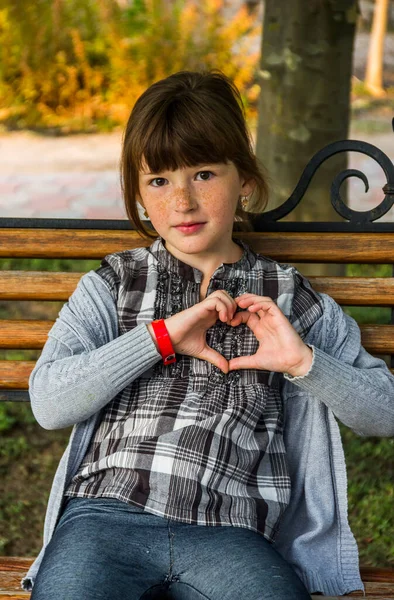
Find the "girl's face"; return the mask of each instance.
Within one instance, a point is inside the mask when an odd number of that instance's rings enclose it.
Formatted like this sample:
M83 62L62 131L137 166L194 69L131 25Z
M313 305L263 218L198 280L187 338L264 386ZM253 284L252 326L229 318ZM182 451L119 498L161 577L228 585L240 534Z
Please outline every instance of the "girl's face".
M205 164L157 173L150 173L144 161L139 176L140 196L138 200L146 210L157 233L165 240L168 251L181 260L190 264L191 254L197 258L214 260L216 254L222 262L233 262L235 245L232 239L232 233L235 213L240 195L248 195L255 189L253 180L248 181L240 176L234 163ZM193 266L198 266L193 259ZM230 259L226 261L226 254Z

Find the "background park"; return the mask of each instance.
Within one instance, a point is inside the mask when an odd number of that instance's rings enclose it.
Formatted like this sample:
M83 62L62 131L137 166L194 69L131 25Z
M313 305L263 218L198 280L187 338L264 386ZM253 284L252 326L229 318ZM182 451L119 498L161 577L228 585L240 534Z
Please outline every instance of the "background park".
M391 129L394 100L394 0L295 0L291 2L226 0L0 0L0 217L126 218L121 199L118 170L122 130L135 100L151 83L179 70L221 69L240 88L257 153L267 169L272 189L269 209L283 202L291 193L311 156L332 141L349 138L369 141L394 159L394 135ZM7 556L35 556L40 549L45 508L54 472L72 430L46 431L36 423L28 404L0 402L0 479L3 485L0 500L0 554ZM394 566L394 439L360 438L341 425L348 465L350 522L357 539L363 565ZM346 199L352 208L364 210L380 203L383 197L381 189L385 182L378 164L362 155L330 159L320 170L292 219L309 221L338 219L329 202L329 189L334 176L348 164L360 168L368 177L371 189L366 195L360 182L349 181ZM0 318L56 318L62 302L31 303L14 302L0 302ZM99 262L33 259L37 269L59 271L85 271L99 267ZM348 308L348 312L364 323L390 323L390 309ZM371 268L382 276L391 275L391 265L362 266L347 265L347 273L366 275ZM0 351L0 359L36 360L40 351ZM21 269L30 267L28 259L0 259L2 268ZM393 209L383 218L393 221Z

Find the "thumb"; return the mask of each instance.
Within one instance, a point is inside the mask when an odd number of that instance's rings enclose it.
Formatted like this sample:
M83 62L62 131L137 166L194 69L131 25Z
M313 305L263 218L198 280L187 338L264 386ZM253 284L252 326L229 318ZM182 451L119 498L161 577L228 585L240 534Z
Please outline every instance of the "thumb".
M227 360L219 353L208 346L206 346L198 357L218 367L223 373L228 373L229 369L229 364Z

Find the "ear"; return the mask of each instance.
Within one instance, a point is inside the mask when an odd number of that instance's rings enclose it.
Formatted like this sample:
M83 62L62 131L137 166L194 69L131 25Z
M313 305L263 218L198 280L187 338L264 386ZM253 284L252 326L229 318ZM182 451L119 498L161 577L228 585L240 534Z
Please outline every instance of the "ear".
M249 196L254 190L256 186L256 181L252 178L248 179L245 179L242 184L242 194L245 196Z

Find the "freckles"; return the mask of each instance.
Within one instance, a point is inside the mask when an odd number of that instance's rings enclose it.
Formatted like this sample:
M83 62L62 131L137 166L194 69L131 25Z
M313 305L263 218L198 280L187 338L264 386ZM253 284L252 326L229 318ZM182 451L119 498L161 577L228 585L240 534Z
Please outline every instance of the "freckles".
M233 208L233 203L231 199L227 195L223 196L223 192L217 191L201 191L201 203L203 207L209 209L209 213L213 216L222 216L224 211L227 213L227 211L231 211Z
M201 194L201 203L203 207L210 206L208 207L212 206L213 202L214 202L215 196L213 193L205 191L204 190Z
M158 218L162 219L166 218L168 210L168 203L165 198L153 198L148 200L147 205L147 210L149 215L150 212L153 218Z
M156 209L158 213L164 216L166 213L168 204L167 203L164 199L161 199L157 204L157 205Z

